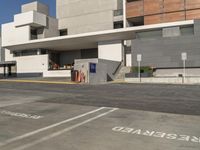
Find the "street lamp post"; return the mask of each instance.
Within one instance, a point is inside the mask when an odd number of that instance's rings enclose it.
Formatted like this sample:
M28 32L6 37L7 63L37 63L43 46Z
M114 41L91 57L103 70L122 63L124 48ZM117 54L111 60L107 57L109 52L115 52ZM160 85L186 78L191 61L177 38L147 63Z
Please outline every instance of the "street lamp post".
M140 69L141 71L141 67L142 55L141 54L137 54L137 58L138 66L138 77L141 84L141 72Z

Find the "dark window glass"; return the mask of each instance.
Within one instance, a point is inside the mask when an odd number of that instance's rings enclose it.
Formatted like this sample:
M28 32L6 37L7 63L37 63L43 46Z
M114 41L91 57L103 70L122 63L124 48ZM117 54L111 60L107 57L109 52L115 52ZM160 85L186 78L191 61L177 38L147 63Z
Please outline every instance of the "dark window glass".
M123 22L121 21L119 22L114 22L114 29L124 28L123 27Z
M63 36L68 35L68 30L66 29L62 29L64 30L60 30L60 36Z

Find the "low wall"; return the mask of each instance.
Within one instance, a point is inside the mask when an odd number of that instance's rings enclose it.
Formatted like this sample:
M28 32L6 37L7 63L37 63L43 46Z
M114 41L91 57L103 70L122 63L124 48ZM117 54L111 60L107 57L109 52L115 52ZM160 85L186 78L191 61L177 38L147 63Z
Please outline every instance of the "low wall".
M115 73L118 68L120 64L120 62L107 60L101 59L83 59L79 60L75 60L75 64L74 69L83 72L86 76L86 83L94 84L105 83L105 82L114 80L115 76ZM90 73L89 70L89 63L95 63L96 65L96 73Z
M179 77L172 77L170 78L141 78L141 83L155 83L170 84L200 84L200 77L187 77L185 80L185 82L183 78ZM138 78L125 78L125 82L130 83L140 83L140 79Z
M71 70L53 70L51 71L47 71L43 72L43 77L71 77Z

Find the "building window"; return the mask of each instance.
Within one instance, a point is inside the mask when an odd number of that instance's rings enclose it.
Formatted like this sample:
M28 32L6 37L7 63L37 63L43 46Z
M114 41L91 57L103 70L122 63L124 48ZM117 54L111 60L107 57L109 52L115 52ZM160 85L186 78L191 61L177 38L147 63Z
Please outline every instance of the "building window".
M68 35L68 29L64 29L60 30L60 36L63 36Z
M127 3L136 1L140 1L138 0L127 0Z
M14 51L13 54L14 57L29 56L36 55L44 55L48 53L48 51L43 49L39 50L41 49L35 49L31 50L26 50L18 51ZM40 53L38 54L38 51L40 51Z
M31 40L37 39L37 29L35 28L31 28Z
M122 16L123 14L123 9L118 9L120 10L114 10L114 16Z
M124 28L123 27L123 21L118 21L120 22L114 22L114 29Z

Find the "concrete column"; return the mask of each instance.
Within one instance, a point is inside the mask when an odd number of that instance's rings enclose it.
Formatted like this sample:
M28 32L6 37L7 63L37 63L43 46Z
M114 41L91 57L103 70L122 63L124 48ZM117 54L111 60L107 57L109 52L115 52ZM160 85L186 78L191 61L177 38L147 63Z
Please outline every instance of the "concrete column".
M127 26L126 13L126 0L123 0L123 25L125 29Z
M200 35L200 20L194 20L194 34L196 35Z
M37 55L41 55L41 50L39 48L37 51Z

